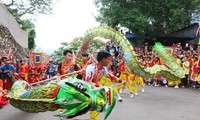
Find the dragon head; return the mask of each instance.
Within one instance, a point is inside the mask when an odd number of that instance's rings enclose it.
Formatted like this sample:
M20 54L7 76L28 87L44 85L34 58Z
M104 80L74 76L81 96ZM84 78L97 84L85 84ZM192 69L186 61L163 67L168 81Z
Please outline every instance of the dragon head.
M78 115L83 114L90 110L91 111L105 112L105 119L108 117L115 105L115 99L113 89L110 87L100 87L102 88L95 87L86 82L83 81L75 78L68 78L65 80L63 80L57 83L54 83L61 87L59 91L56 99L54 102L54 103L59 105L61 109L65 109L67 110L54 116L61 116L65 117L70 118L74 117Z

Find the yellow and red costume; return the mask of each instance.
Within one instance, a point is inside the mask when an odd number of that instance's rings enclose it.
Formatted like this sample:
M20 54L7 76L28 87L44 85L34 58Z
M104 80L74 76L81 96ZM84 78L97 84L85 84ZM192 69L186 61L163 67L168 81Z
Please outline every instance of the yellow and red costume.
M27 66L24 64L23 63L20 67L20 78L26 81L28 81L28 74L29 70L28 66Z
M81 68L79 69L85 69L90 63L91 65L91 61L89 60L87 61L83 61L81 65ZM81 75L82 79L85 79L85 70L84 70L78 74Z
M102 70L103 68L97 65L99 64L95 63L90 65L89 65L86 67L85 80L86 81L92 84L97 87L101 85L99 84L102 82L98 82L101 80L103 73L102 75ZM91 120L100 120L100 117L99 112L94 111L90 111L90 116Z
M129 77L131 81L131 86L133 90L134 93L138 93L138 89L137 84L139 84L141 88L144 88L145 85L142 77L135 74L134 73L130 73L129 76Z
M40 80L39 72L40 70L36 67L34 66L30 68L30 75L28 79L28 80L30 84L33 83L41 81Z
M4 89L3 91L3 82L4 81L0 80L0 108L1 108L8 103L8 101L5 97L6 93Z
M131 82L129 76L129 74L126 70L126 66L124 61L122 61L118 63L119 69L119 70L121 73L119 78L121 79L119 80L122 80L127 83L124 85L119 85L117 89L118 93L121 89L125 89L126 85L127 86L130 93L133 93L133 88L131 86Z
M63 62L59 64L58 69L58 75L62 75L71 73L75 71L78 71L79 69L77 65L73 62L68 63L64 62ZM62 76L61 79L64 79L68 77L69 76L71 75L65 75L67 76Z
M193 81L197 81L198 73L200 69L200 66L198 65L198 61L194 61L193 63L192 61L191 72L190 79Z

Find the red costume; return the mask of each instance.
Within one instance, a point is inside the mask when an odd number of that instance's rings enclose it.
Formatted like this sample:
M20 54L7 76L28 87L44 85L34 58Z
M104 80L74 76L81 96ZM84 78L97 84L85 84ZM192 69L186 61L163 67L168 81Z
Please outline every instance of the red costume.
M78 66L73 62L68 63L62 62L63 63L59 64L58 69L58 74L61 75L62 75L74 72L75 71L79 70ZM64 76L62 77L60 78L63 79L64 79L68 76Z
M0 108L1 108L8 103L8 101L5 97L5 95L6 95L4 90L3 89L3 83L1 79L0 81Z
M20 75L21 79L28 81L28 74L29 70L28 65L27 67L24 63L24 65L21 65L20 68Z
M81 69L85 69L91 62L90 60L86 61L83 61L81 65ZM85 70L79 73L81 76L83 80L85 77Z
M31 73L30 71L31 76L28 78L28 80L30 84L33 83L40 81L39 74L39 72L37 71L39 71L37 67L34 66L30 68Z
M44 80L48 78L46 74L46 65L42 65L41 69L40 70L40 77L43 81Z
M200 66L199 66L197 61L196 61L192 63L191 70L191 79L196 81L196 79L198 75L198 71L200 70Z

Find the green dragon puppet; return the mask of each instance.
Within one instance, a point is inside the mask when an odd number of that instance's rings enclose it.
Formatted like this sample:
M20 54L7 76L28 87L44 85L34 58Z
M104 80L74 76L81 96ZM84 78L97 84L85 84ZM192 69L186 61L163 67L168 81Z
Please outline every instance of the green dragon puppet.
M97 88L81 80L74 78L67 78L67 79L57 82L51 82L45 86L43 86L31 89L30 90L29 85L27 82L19 80L14 83L11 89L11 91L6 97L10 100L10 104L16 108L26 112L36 112L55 111L59 109L63 109L65 111L61 113L54 116L72 118L85 113L89 111L92 111L105 112L105 115L104 120L108 117L112 110L115 105L116 101L114 95L113 89L110 87L103 87Z
M133 46L130 43L125 37L125 36L120 33L117 31L109 27L103 26L102 26L92 29L91 29L85 33L85 36L83 37L82 44L79 49L76 55L76 61L79 61L80 58L82 53L87 52L88 49L91 41L94 40L95 37L101 37L107 39L109 39L118 44L119 46L122 50L124 54L124 58L128 67L129 67L130 71L135 73L136 74L145 78L149 78L162 75L163 76L169 80L171 80L175 81L185 77L185 73L182 67L176 63L174 58L173 57L173 56L166 52L165 48L160 43L156 43L153 48L154 50L162 60L168 67L167 67L163 65L156 65L152 67L145 68L141 66L137 59L137 55L135 54Z
M112 110L115 105L115 101L113 89L111 87L107 87L97 88L81 80L73 78L68 78L59 82L50 82L47 86L37 87L39 88L29 89L28 83L24 81L18 81L13 84L11 91L7 96L8 99L10 99L10 104L19 109L28 112L37 112L54 111L60 109L64 109L65 111L54 116L64 116L68 118L71 118L81 114L83 114L90 110L91 111L105 112L105 116L104 119L106 119ZM164 48L161 44L157 44L153 47L155 51L161 59L165 62L168 67L162 65L162 66L155 65L154 67L145 68L140 65L137 59L137 56L134 51L132 46L126 38L118 32L111 28L107 27L100 27L89 30L85 35L83 41L76 56L76 61L79 61L82 53L87 51L90 43L95 37L101 37L115 41L120 47L124 53L124 58L129 69L136 74L146 78L161 75L165 77L170 80L174 80L175 81L181 78L185 77L185 74L181 67L175 61L172 56L167 53Z

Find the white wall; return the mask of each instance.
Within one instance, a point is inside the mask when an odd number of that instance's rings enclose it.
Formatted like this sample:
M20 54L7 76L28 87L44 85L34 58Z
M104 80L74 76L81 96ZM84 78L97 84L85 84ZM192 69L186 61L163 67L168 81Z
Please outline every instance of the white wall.
M21 29L19 25L15 19L10 13L4 5L0 3L0 25L2 25L7 28L8 28L8 29L15 40L20 46L24 48L28 48L28 35L26 31L25 33L25 31Z

